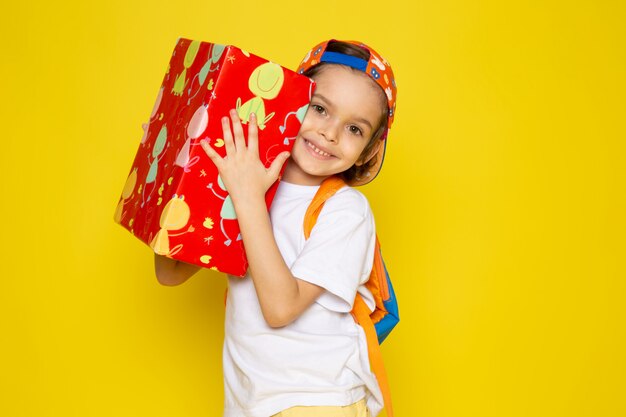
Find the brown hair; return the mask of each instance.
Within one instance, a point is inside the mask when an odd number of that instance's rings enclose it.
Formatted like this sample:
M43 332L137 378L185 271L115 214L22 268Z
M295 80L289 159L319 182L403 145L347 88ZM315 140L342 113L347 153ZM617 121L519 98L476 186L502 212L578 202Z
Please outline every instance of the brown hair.
M376 88L380 89L381 105L383 111L381 115L381 119L378 128L375 129L373 134L359 157L359 161L371 154L374 148L380 139L381 135L387 130L388 118L387 119L388 109L388 105L384 91L372 80ZM336 52L355 57L368 61L370 57L370 52L355 45L338 41L330 41L325 51ZM376 162L377 155L374 155L370 160L360 165L354 165L340 174L345 182L349 182L367 175ZM302 74L313 79L326 65L341 65L322 62L313 66ZM359 72L361 71L350 67L346 67Z

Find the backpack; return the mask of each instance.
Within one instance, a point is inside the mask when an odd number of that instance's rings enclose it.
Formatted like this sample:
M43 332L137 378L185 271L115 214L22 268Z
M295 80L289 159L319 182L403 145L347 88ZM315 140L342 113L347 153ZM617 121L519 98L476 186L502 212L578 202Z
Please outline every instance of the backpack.
M376 241L373 267L369 279L365 285L373 294L376 304L375 310L371 313L362 297L357 293L351 313L357 323L363 327L366 336L371 368L376 376L383 395L386 411L389 417L393 416L389 387L380 349L380 345L399 321L398 305L386 266L383 260L378 237L376 237ZM304 219L304 231L307 240L326 201L347 184L338 176L331 176L323 181L306 211Z

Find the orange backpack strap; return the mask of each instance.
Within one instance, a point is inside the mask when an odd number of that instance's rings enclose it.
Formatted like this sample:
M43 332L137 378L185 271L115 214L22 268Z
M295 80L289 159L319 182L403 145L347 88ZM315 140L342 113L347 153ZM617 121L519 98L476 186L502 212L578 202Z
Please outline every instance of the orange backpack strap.
M346 184L340 177L332 176L324 180L306 211L304 219L304 229L305 239L308 239L313 228L316 223L325 202L340 189L344 187Z
M366 336L368 348L370 364L371 368L375 375L383 396L386 411L388 417L393 417L393 412L389 386L376 331L371 317L369 308L358 293L351 313L357 323L361 325L364 330ZM336 193L339 189L343 188L346 184L340 177L333 176L324 180L314 197L306 212L304 220L304 230L305 238L308 239L326 201ZM376 243L373 275L376 275L382 267L382 258L377 238ZM387 288L380 288L380 292L384 292ZM375 278L371 275L370 279Z
M366 337L368 349L370 365L375 375L382 393L386 412L388 417L393 417L393 410L391 400L391 395L386 372L383 361L377 334L373 323L370 317L370 312L369 308L359 293L357 294L352 312L351 313L357 322L361 325L364 330Z

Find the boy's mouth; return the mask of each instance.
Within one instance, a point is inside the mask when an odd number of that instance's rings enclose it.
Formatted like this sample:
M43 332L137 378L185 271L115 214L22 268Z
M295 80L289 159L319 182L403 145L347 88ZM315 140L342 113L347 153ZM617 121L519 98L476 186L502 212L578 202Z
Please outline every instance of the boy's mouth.
M317 156L325 158L331 158L334 156L333 155L321 149L316 146L311 142L304 138L304 142L308 149Z

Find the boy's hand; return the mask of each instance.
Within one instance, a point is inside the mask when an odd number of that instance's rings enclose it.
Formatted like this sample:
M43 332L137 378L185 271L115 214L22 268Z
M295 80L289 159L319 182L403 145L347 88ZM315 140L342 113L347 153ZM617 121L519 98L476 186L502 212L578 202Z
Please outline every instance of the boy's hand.
M222 118L223 138L226 151L226 157L222 158L210 145L207 140L202 140L200 144L206 153L218 169L221 178L235 205L239 201L245 202L251 199L264 198L267 191L278 178L282 166L289 157L289 152L283 152L276 157L269 168L265 168L259 157L258 140L258 131L256 115L251 113L248 128L248 142L247 147L241 122L235 109L229 111L233 127L231 132L230 123L227 116Z

